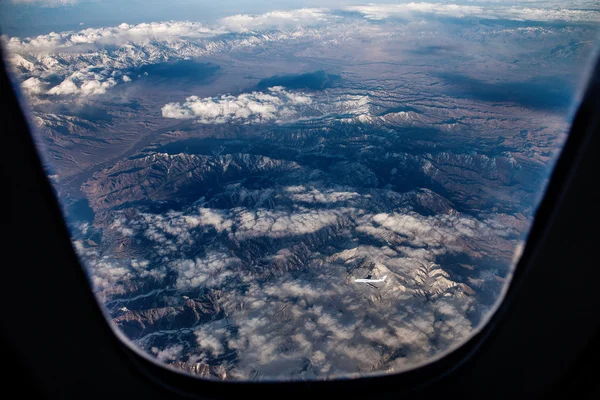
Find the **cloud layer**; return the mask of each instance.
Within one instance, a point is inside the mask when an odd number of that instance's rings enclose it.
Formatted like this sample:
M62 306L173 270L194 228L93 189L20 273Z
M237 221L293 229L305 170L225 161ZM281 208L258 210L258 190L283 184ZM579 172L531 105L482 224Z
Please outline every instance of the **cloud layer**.
M195 119L201 123L250 122L254 123L286 121L295 116L302 107L312 103L311 96L304 93L295 93L287 91L281 87L271 87L268 92L258 92L244 93L237 96L229 95L224 95L214 98L200 98L196 96L188 97L184 103L169 103L162 107L162 114L165 118L186 119Z
M124 23L114 27L98 28L88 28L77 32L69 31L57 33L55 32L30 38L21 38L13 37L9 39L7 45L9 50L20 53L33 53L46 52L50 53L68 51L70 47L85 51L91 49L85 45L104 46L145 45L152 41L166 42L187 39L209 38L228 31L208 27L197 22L179 21L166 21L164 22L157 22L134 24Z
M104 232L107 242L128 242L127 248L135 254L131 259L104 259L97 254L90 268L96 288L107 300L136 298L136 287L147 287L142 293L150 293L154 303L178 307L189 298L202 304L208 295L227 318L216 317L195 325L172 325L173 329L142 334L134 338L136 343L166 362L190 369L203 365L219 365L226 378L235 379L306 379L340 375L350 375L377 370L399 371L421 362L458 343L470 335L483 311L476 304L472 288L452 275L446 268L435 263L443 257L481 257L485 250L480 243L501 243L514 233L498 219L477 219L452 210L445 214L426 217L411 210L410 202L416 194L395 195L397 200L380 203L379 197L395 196L381 189L366 192L348 187L327 188L313 185L295 185L271 189L261 195L271 197L273 207L243 206L221 209L202 204L178 211L156 214L133 209L125 213L115 212L114 223ZM473 275L472 283L476 288L498 285L496 271L485 269ZM388 275L387 283L377 289L353 281L369 274L377 277ZM365 210L377 208L376 204L387 204L390 212L374 213ZM243 187L233 186L227 190L244 191ZM173 342L184 348L171 348Z
M600 10L593 10L569 9L554 3L548 8L536 8L521 6L515 6L507 7L494 4L476 5L448 4L421 2L411 2L402 4L372 4L347 7L347 10L363 14L367 19L378 20L395 17L408 18L429 15L458 18L470 17L484 19L503 19L521 21L557 21L580 22L600 22Z
M491 3L480 5L444 3L412 2L399 4L372 4L346 7L342 11L319 8L307 8L283 11L274 11L258 15L235 15L226 17L211 25L185 21L171 21L134 24L123 24L113 27L84 29L80 31L55 32L30 38L4 37L10 63L22 77L22 81L34 77L43 81L37 87L45 86L47 91L29 90L30 95L57 94L81 95L102 94L120 81L111 82L108 77L114 73L145 65L184 59L199 58L212 54L239 50L287 41L297 42L314 40L320 44L329 43L333 45L349 38L366 39L382 36L387 37L399 29L397 40L403 42L412 35L417 39L420 35L413 26L406 32L401 32L403 24L372 24L372 20L382 20L397 17L426 25L427 17L433 16L457 18L502 19L521 21L563 21L572 23L587 22L600 22L600 10L586 6L568 8L553 2L541 4L535 7L518 3L508 6ZM92 77L84 82L77 72L101 67L106 71L104 78ZM64 80L52 88L49 83L59 77ZM319 49L313 46L312 51Z
M86 96L104 94L109 89L115 86L118 83L114 77L89 71L77 71L70 75L59 84L46 91L48 95L75 95Z
M320 8L305 8L288 11L274 11L259 15L240 14L227 17L220 20L220 24L225 28L234 32L245 32L252 31L296 29L325 23L337 18L330 13L328 9Z
M28 4L39 5L45 7L57 7L70 5L75 4L79 2L79 0L10 0L11 3L16 4Z

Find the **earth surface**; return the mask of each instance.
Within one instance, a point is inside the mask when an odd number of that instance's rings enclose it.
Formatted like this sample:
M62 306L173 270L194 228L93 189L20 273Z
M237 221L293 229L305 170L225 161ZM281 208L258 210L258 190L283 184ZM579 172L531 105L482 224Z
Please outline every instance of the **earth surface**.
M597 4L580 2L568 7L550 3L443 2L353 5L275 10L244 14L231 13L208 22L157 19L151 21L66 29L27 36L3 35L3 46L15 81L28 108L41 153L94 291L115 325L138 348L164 364L209 379L324 379L403 370L430 361L461 344L480 328L500 300L525 241L552 166L565 139L597 35L600 12ZM354 280L387 276L385 282L363 283ZM84 6L73 4L69 13Z

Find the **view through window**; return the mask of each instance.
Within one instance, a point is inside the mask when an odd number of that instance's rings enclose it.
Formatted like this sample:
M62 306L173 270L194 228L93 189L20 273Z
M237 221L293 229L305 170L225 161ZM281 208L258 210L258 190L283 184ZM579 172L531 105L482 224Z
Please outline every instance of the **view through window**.
M13 80L18 84L48 173L64 210L74 244L98 297L115 325L138 348L164 364L203 378L232 380L279 379L323 379L402 371L432 360L464 342L483 325L506 289L553 165L567 134L578 95L597 42L600 12L597 1L451 1L362 4L352 1L169 1L11 0L0 4L3 47Z

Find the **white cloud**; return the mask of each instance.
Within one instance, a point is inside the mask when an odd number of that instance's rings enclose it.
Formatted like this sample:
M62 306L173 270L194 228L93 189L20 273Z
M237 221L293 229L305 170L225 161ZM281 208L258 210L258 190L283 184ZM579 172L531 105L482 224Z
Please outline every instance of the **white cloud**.
M127 293L131 290L131 285L145 280L160 281L165 278L165 266L154 267L147 261L134 258L127 260L119 260L104 256L101 257L94 249L86 248L80 244L77 249L85 259L91 275L91 279L95 290L101 297L106 298Z
M45 90L46 84L38 78L32 77L22 82L21 86L23 89L31 94L40 94L44 92Z
M409 16L413 13L429 13L439 15L458 17L473 16L479 16L483 13L484 8L477 6L470 6L452 5L436 3L415 3L411 2L406 4L372 4L361 6L350 6L346 8L350 11L354 11L363 14L366 18L376 20L400 16Z
M359 193L351 191L341 191L329 189L323 191L315 188L307 188L303 186L289 186L284 189L289 193L290 198L297 202L328 204L339 202L345 202L349 200L356 199L360 197Z
M305 378L331 376L385 365L393 369L399 369L424 359L469 335L473 327L465 315L473 306L472 299L460 295L432 297L426 303L418 296L420 283L406 292L398 291L397 281L384 287L374 297L369 287L356 285L345 281L346 267L325 264L320 272L328 278L299 275L292 279L287 276L278 277L262 284L250 281L242 292L236 289L228 291L219 304L228 314L226 326L221 320L204 324L195 331L197 341L207 360L234 350L236 354L236 363L229 367L229 375L237 379L284 378ZM390 362L385 358L399 349L405 355ZM429 282L437 280L433 276Z
M457 18L472 17L486 19L504 19L524 21L568 21L595 22L600 21L600 11L590 10L570 9L553 5L549 8L535 8L518 6L478 5L468 5L416 2L399 4L372 4L348 7L345 9L363 14L365 18L373 20L380 20L393 17L412 17L426 14L447 17L453 17Z
M83 45L144 45L153 40L161 42L179 41L194 38L209 38L227 31L211 28L197 22L181 21L166 21L164 22L157 22L134 24L123 23L115 27L97 28L89 28L78 31L53 32L31 38L20 38L14 37L10 38L7 44L8 49L15 52L28 53L46 52L50 53L64 51L70 47L79 46L84 50L88 49Z
M125 217L120 215L114 219L112 223L109 227L114 230L118 232L123 236L125 237L129 237L133 236L134 232L132 229L127 227L127 221Z
M199 214L199 220L200 224L213 227L219 232L230 231L233 225L233 221L229 218L227 214L219 210L215 210L208 208L199 208L198 212Z
M293 29L323 23L336 18L330 14L327 9L319 8L304 8L287 11L274 11L259 15L238 14L221 19L220 22L226 29L236 32L244 32L256 30L281 29Z
M367 21L395 17L404 17L421 20L426 16L463 17L542 21L599 22L600 11L589 7L559 6L554 3L538 3L534 6L524 6L517 2L510 6L495 3L483 5L419 2L398 4L370 4L345 8L365 16L360 19L323 8L308 8L286 11L274 11L259 15L236 15L224 18L211 25L185 21L174 21L128 24L102 28L88 28L77 31L55 32L28 38L3 37L11 64L25 80L33 76L48 82L59 78L64 81L50 90L50 94L92 95L104 93L118 82L127 82L126 76L113 76L114 82L100 78L84 79L90 83L81 82L70 76L88 68L101 66L108 72L120 72L145 65L184 59L196 59L212 54L239 50L283 41L316 40L321 45L309 47L311 52L317 51L320 46L359 39L373 40L380 35L384 39L405 29L402 41L413 36L418 38L421 34L401 24L384 26ZM319 104L323 114L330 108L347 109L351 120L357 119L368 123L374 118L368 111L373 106L357 99L335 99L329 104ZM190 98L184 104L170 103L162 111L172 118L192 118L195 112L185 107L196 101L205 99ZM250 113L259 120L265 115L268 120L276 120L279 116L285 117L285 109L274 112L274 106L268 103ZM415 116L408 113L398 113L395 118L406 124L410 124ZM209 121L218 122L219 118L209 117L215 110L205 109ZM29 96L41 95L45 92L33 89L28 91ZM222 35L241 32L245 35ZM332 29L332 21L337 22ZM239 111L243 117L243 107Z
M200 98L196 96L188 97L184 103L169 103L162 107L162 115L167 118L184 119L196 119L201 123L223 123L234 121L255 123L285 121L295 116L302 107L313 103L310 95L303 93L295 93L287 91L280 87L269 88L269 93L261 92L244 93L237 96L230 95L208 98Z
M86 96L102 94L106 93L107 90L117 84L116 80L112 77L108 77L98 73L87 71L77 71L66 78L58 85L53 87L47 91L47 94L54 95L77 95Z
M241 207L228 210L221 210L205 208L199 208L197 213L184 214L177 212L168 213L165 215L141 214L145 222L142 226L135 222L136 228L145 229L145 236L158 243L164 244L168 242L166 234L176 236L178 245L194 243L190 230L210 226L220 233L225 233L238 240L244 240L261 237L280 238L314 233L323 228L336 225L343 219L340 210L314 209L299 209L293 212L282 210L259 209L253 210Z
M430 265L442 254L472 254L481 242L501 245L500 233L506 230L501 217L490 215L483 221L457 213L425 217L411 211L373 214L365 212L388 195L375 195L376 189L364 192L299 184L280 188L271 195L279 201L273 208L238 207L221 209L193 206L181 211L156 214L132 212L127 219L115 216L114 231L143 247L147 258L160 261L131 263L102 276L124 283L126 274L142 283L141 273L160 263L163 276L176 277L162 282L161 288L199 298L206 293L222 292L215 306L228 317L181 329L181 336L170 338L186 344L181 356L193 363L218 363L227 370L227 376L236 379L324 377L383 367L398 371L435 355L469 336L474 327L467 316L476 312L472 289L454 278L445 265ZM481 265L481 273L468 281L478 288L496 282L497 274ZM355 283L353 278L388 275L386 284L377 289ZM153 350L167 362L181 361L177 352ZM138 342L151 349L155 345L149 336ZM346 205L361 204L360 208L331 205L339 201ZM311 208L298 207L297 201L310 202ZM225 361L227 354L235 354L235 362ZM133 229L133 235L122 233L124 229ZM389 354L401 354L398 358L388 359ZM195 334L190 341L189 329Z
M75 4L79 2L79 0L10 0L14 4L28 4L39 5L45 7L57 7L70 5Z
M235 237L241 240L254 237L266 236L273 238L277 238L289 236L297 236L307 234L314 233L323 228L338 224L341 219L341 214L339 210L315 210L311 209L299 210L293 213L259 209L255 211L251 210L243 210L235 214L236 226Z
M8 52L8 60L18 73L24 73L27 77L34 76L41 79L56 78L68 79L70 75L82 70L101 66L107 71L123 71L149 64L161 63L183 59L195 59L212 54L258 46L266 42L300 39L304 37L321 37L321 30L294 32L294 28L333 18L325 9L301 9L288 11L276 11L256 16L238 15L226 18L218 24L210 26L188 21L172 21L131 24L124 23L117 26L101 28L88 28L77 31L53 32L39 36L22 38L1 36ZM80 86L75 82L71 83L67 81L64 85L56 88L52 93L89 94L105 90L107 85L94 84L80 92ZM224 34L244 31L249 29L257 31L253 34L222 36ZM282 29L267 35L261 33L271 29Z
M470 217L454 215L422 216L412 212L407 214L385 213L363 216L357 230L379 239L394 246L408 256L429 261L433 261L439 256L448 252L453 253L466 252L475 242L484 241L492 238L499 241L501 237L506 235L506 228L498 223L492 226L486 223Z
M222 284L226 278L233 275L231 268L240 264L240 259L224 254L215 252L211 252L204 257L193 260L184 259L175 261L170 264L170 268L178 273L178 277L175 285L177 289L186 290L201 287L205 288L212 287Z
M173 345L161 350L154 346L151 350L152 352L159 361L165 362L172 361L177 359L181 356L183 349L183 345Z
M226 326L225 325L222 320L218 320L204 324L194 332L198 345L202 350L210 352L212 356L219 356L224 352L224 347L222 343L224 339L230 336Z

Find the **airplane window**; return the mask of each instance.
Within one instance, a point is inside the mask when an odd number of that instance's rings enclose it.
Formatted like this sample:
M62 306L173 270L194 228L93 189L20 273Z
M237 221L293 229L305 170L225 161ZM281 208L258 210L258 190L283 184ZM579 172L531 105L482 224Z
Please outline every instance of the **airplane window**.
M596 1L457 1L374 3L350 1L193 2L50 0L13 0L0 4L3 54L26 108L45 167L62 206L76 250L113 327L121 331L129 343L161 363L198 377L221 380L315 380L400 372L442 357L481 329L503 297L551 171L565 138L597 43L600 7Z

